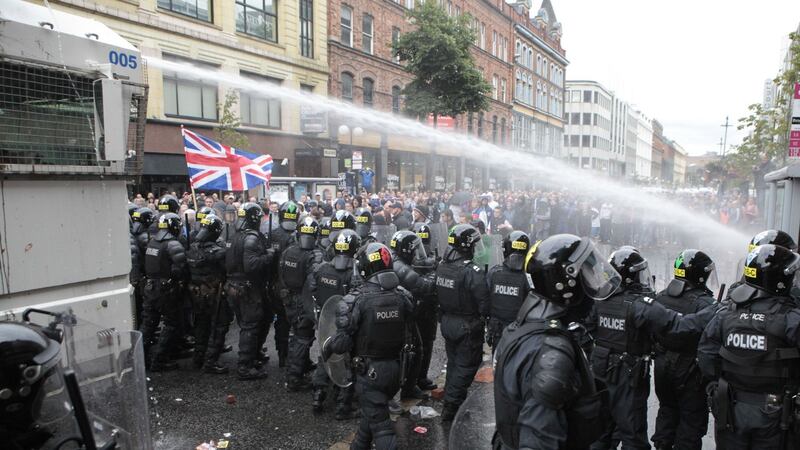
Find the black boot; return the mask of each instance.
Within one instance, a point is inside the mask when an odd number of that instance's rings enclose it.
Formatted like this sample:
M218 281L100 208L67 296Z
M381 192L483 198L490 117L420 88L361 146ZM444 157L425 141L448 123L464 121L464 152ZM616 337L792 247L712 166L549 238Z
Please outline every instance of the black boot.
M433 390L438 388L437 384L436 384L431 380L427 378L423 378L423 379L418 380L417 385L421 390L428 391Z
M229 368L218 363L208 364L207 362L203 367L203 372L207 374L213 374L220 375L229 373Z
M240 366L237 370L237 374L239 379L244 381L262 379L267 378L268 375L266 371L258 368L254 366L248 367L244 366Z
M360 417L360 412L349 404L337 404L335 414L335 419L339 421L348 420L354 419Z
M163 372L172 371L178 369L179 367L178 363L174 361L153 361L150 366L150 372Z
M415 385L409 388L404 388L401 392L401 399L403 400L410 399L414 399L425 400L430 398L430 395L419 388L419 387Z
M299 392L311 390L312 386L310 382L304 378L293 377L289 376L291 377L287 377L286 388L289 392Z
M441 417L443 422L452 422L459 408L452 406L454 405L445 404L442 412Z
M312 394L312 407L314 412L322 412L324 402L326 398L327 392L323 387L314 387Z
M279 367L281 368L285 368L287 363L287 358L288 350L280 350L278 351L279 363Z

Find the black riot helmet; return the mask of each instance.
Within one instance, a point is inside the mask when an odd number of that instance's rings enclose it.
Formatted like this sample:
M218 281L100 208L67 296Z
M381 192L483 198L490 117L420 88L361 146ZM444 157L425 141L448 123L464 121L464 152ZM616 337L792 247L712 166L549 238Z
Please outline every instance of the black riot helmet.
M482 248L482 244L480 232L474 226L467 224L460 224L453 227L450 232L448 238L448 245L450 249L455 251L464 256L472 257L475 251L481 252Z
M157 208L160 213L170 212L177 214L180 208L180 204L178 200L175 196L167 194L158 199Z
M747 256L744 267L744 280L746 284L772 294L781 296L788 295L794 284L795 275L800 266L800 256L784 247L772 244L766 244L755 247Z
M525 270L530 276L534 291L554 303L569 307L580 306L586 297L596 300L604 300L613 294L622 282L620 276L597 250L589 239L585 239L569 234L557 234L533 245L526 258Z
M214 210L210 207L204 206L197 211L196 216L196 220L199 221L209 215L215 214Z
M213 214L208 214L199 221L200 225L200 229L196 236L196 240L200 242L213 242L218 239L223 229L223 222L220 218Z
M132 232L135 234L139 234L147 230L152 223L154 219L154 212L149 208L143 207L138 209L132 213L131 218L133 222L132 225Z
M155 237L157 241L162 241L166 239L177 239L180 235L182 223L180 218L177 214L169 212L158 217L158 230Z
M138 208L134 203L129 202L127 203L127 207L129 218L131 218L132 220L133 214Z
M629 246L624 246L611 254L608 261L621 277L623 286L634 286L645 289L652 289L652 279L646 259L633 247Z
M238 224L242 230L258 230L260 226L262 218L264 214L262 209L257 203L247 202L242 205L238 212L238 217L241 221L241 224Z
M338 210L335 214L331 219L331 231L330 240L335 241L337 236L339 232L345 229L356 230L356 223L355 219L352 214L345 210Z
M324 217L319 221L320 233L320 240L325 240L326 239L330 241L331 229L331 218Z
M319 225L315 219L311 216L307 216L297 223L298 241L301 249L306 250L311 250L315 247L319 231Z
M352 267L352 263L356 253L361 244L361 239L355 231L351 230L343 230L337 234L336 242L333 243L334 247L334 256L333 261L335 269L341 271Z
M287 201L282 204L279 209L279 221L281 228L288 232L294 231L298 225L298 220L300 216L300 212L297 204L293 201Z
M356 222L355 229L358 234L362 239L370 235L373 219L370 209L366 208L358 208L355 212L355 220Z
M432 254L431 245L431 237L432 233L430 227L427 223L421 222L417 222L413 224L413 230L416 234L421 240L427 254Z
M60 359L60 336L48 336L40 326L24 323L0 321L0 408L3 412L0 416L0 429L7 429L18 432L28 431L40 419L42 412L42 404L45 398L45 381L58 370Z
M761 232L755 235L750 241L748 247L748 252L751 252L756 246L767 244L771 244L783 247L796 252L798 248L793 238L786 232L779 230L770 229Z
M715 292L719 287L714 263L710 257L702 251L695 249L686 249L679 254L674 263L674 275L676 279L684 281L695 287L707 287Z
M392 271L392 259L390 250L384 245L380 243L369 243L366 247L358 256L356 262L358 270L362 277L367 280L382 273Z
M390 242L390 247L401 260L407 264L412 264L416 261L424 260L427 256L422 241L416 233L408 230L401 230L394 234Z
M523 269L525 259L531 244L529 235L521 231L515 230L506 236L503 240L503 252L506 266L510 269L520 271Z

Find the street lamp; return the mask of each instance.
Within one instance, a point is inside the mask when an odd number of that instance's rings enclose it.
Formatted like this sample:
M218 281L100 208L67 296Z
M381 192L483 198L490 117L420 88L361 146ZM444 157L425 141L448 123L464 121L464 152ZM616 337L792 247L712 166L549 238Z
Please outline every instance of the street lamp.
M339 135L349 134L350 138L349 144L352 148L353 142L353 136L363 136L364 130L360 127L354 127L352 130L347 124L341 124L338 129Z

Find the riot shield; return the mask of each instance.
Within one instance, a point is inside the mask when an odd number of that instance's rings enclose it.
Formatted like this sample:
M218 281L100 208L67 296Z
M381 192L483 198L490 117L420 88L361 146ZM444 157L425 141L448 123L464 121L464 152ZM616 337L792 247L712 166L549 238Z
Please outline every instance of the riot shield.
M392 237L397 230L395 224L383 225L379 225L373 224L371 230L377 241L387 246L389 246Z
M64 365L74 371L98 448L114 439L119 449L153 449L153 444L150 435L144 356L141 333L134 331L120 332L77 319L72 323L64 325Z
M503 262L502 235L482 235L482 243L483 245L476 248L473 258L474 263L481 267L485 266L489 269Z
M427 256L435 256L444 257L448 245L447 240L449 233L446 223L432 223L428 224L431 233L430 240L431 253ZM433 254L435 250L436 254Z
M449 449L492 449L492 439L495 429L495 407L493 387L493 383L473 383L473 388L466 400L460 407L451 427L449 437Z
M334 337L337 331L336 322L336 316L340 302L344 297L337 295L330 297L325 303L320 311L318 325L318 340L322 348L331 339ZM346 353L344 354L332 354L328 359L323 361L324 367L329 377L334 384L340 387L349 387L353 382L353 378L350 363L350 355Z

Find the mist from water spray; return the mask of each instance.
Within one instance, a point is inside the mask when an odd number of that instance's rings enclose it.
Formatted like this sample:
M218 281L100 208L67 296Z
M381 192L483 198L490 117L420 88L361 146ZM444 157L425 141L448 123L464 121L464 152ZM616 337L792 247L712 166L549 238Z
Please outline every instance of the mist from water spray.
M449 153L455 150L459 156L479 161L488 166L510 171L515 174L526 173L530 175L531 180L568 189L569 193L580 193L588 197L598 197L615 204L635 209L643 221L679 228L684 233L693 233L704 249L710 248L719 269L722 258L735 258L731 262L734 267L744 252L749 236L715 221L699 212L690 210L679 203L650 194L638 187L625 185L598 174L572 166L555 159L509 150L470 136L435 129L417 121L386 112L363 108L327 97L264 82L260 82L224 72L148 57L147 62L150 67L181 73L182 77L198 80L215 81L226 87L242 89L259 93L298 105L312 107L317 111L331 113L363 128L423 140L433 148L440 146L447 148ZM723 273L726 282L732 281L733 273Z

